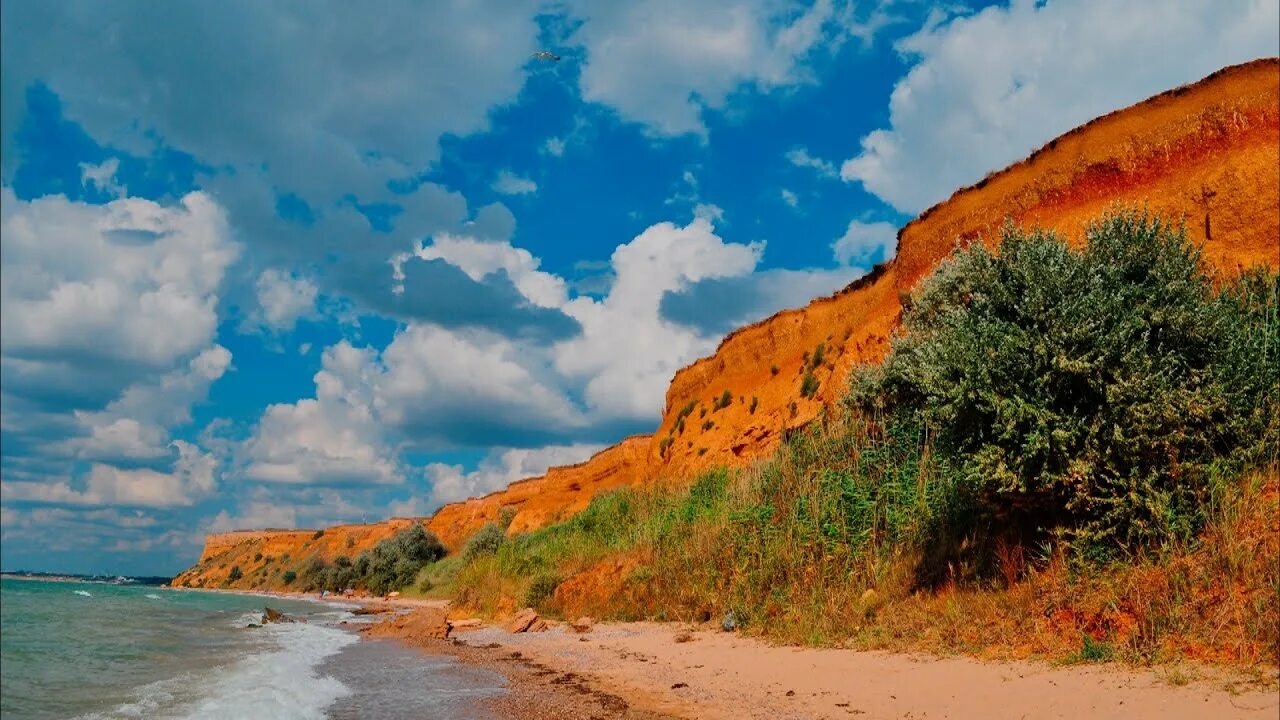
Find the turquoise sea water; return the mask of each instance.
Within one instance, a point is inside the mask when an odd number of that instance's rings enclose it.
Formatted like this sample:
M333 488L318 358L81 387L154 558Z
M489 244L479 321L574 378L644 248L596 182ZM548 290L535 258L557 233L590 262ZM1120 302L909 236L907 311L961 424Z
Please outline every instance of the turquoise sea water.
M343 606L224 593L173 590L151 587L4 579L0 581L0 714L5 718L166 718L485 717L474 699L500 691L501 678L422 656L394 644L362 642L339 622L354 620ZM259 620L264 602L308 621L249 629L245 625ZM394 672L409 680L395 683L376 682Z

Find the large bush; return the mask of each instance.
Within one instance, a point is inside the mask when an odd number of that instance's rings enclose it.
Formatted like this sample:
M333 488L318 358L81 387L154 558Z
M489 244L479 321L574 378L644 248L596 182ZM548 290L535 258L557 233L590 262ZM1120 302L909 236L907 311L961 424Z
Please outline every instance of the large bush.
M305 573L308 588L313 590L322 589L339 592L347 588L366 587L371 593L380 595L409 585L422 567L443 557L446 551L439 539L420 525L415 524L360 555L353 561L345 556L338 556L330 566L318 558L312 560Z
M1089 226L1085 249L1073 252L1058 235L1006 227L998 255L977 244L953 254L911 297L888 358L881 367L860 369L853 380L851 403L893 422L921 423L959 467L991 513L1009 525L1065 527L1083 546L1102 551L1188 533L1198 526L1211 480L1224 465L1257 462L1280 440L1276 409L1280 400L1280 324L1277 320L1278 283L1275 273L1257 272L1217 285L1181 228L1136 212L1120 212Z

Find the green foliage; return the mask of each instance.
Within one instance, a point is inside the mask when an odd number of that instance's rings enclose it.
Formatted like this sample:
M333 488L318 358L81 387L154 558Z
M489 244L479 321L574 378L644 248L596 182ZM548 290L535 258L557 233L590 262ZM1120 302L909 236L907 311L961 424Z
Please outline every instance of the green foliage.
M320 529L315 532L312 537L312 540L318 539L322 537L325 533L325 529Z
M715 424L713 420L708 420L703 423L702 428L704 432L714 428Z
M810 359L809 366L811 370L816 369L821 366L824 360L825 352L825 343L819 343L816 347Z
M499 509L497 522L499 526L505 530L505 529L509 528L517 513L517 509L512 506L504 506Z
M998 256L977 243L951 257L913 293L884 366L859 370L852 383L851 403L858 408L925 426L979 494L991 516L1011 525L1061 527L1096 554L1174 537L1185 538L1198 528L1211 478L1223 465L1261 459L1280 442L1275 406L1280 397L1280 324L1277 320L1278 279L1274 273L1256 272L1226 284L1220 293L1182 229L1129 210L1090 225L1086 249L1076 253L1058 236L1006 227Z
M660 456L665 457L670 446L673 442L673 438L669 436L664 438L659 442L658 451Z
M228 580L232 582L239 580L243 577L243 573L238 565L234 565L230 570L228 576Z
M806 369L801 382L800 393L802 397L811 398L816 394L820 384L818 380L811 369Z
M297 577L297 573L292 570L288 570L283 573L282 578L282 582L286 585L290 585L295 581Z
M544 572L536 575L526 590L523 599L524 607L541 608L546 601L552 597L561 580L556 574Z
M1078 662L1105 662L1114 658L1115 650L1111 644L1096 640L1086 633L1082 637L1082 648L1072 659Z
M749 408L749 414L754 414L758 406L758 396L752 396L751 402Z
M495 524L489 523L484 526L468 539L462 554L464 561L470 562L480 557L493 555L497 553L506 540L506 533L504 529Z
M733 399L730 391L727 389L713 402L712 411L716 412L730 405Z
M254 554L254 562L258 562L262 560L263 558L263 554L259 552Z
M770 368L771 375L775 376L779 374L780 370L779 366L773 364Z
M445 555L445 549L436 536L415 523L360 555L354 560L345 555L336 557L331 565L314 557L302 574L306 589L340 592L348 588L364 587L377 596L409 585L425 565L437 561Z

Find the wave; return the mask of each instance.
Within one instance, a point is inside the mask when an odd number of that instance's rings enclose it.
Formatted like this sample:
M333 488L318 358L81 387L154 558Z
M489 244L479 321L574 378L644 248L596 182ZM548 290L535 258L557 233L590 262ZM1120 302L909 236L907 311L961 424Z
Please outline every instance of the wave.
M92 597L92 594L90 592L82 590L75 590L73 594L79 595L85 597Z
M149 593L144 596L147 598L155 600L161 600L164 599L160 596L156 594Z
M358 640L354 634L319 624L298 623L268 626L250 631L262 642L251 652L226 665L199 672L189 672L139 687L132 692L132 700L106 712L82 716L82 720L114 720L118 718L159 717L181 720L240 720L244 718L272 718L278 720L322 720L329 705L352 691L337 679L319 674L316 669L322 661Z

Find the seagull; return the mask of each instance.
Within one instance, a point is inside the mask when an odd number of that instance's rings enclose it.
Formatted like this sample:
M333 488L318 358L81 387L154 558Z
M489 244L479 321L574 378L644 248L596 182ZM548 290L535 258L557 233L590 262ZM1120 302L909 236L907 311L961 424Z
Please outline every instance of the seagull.
M532 55L532 57L541 60L548 60L553 62L557 62L561 60L561 57L549 51L541 50Z

